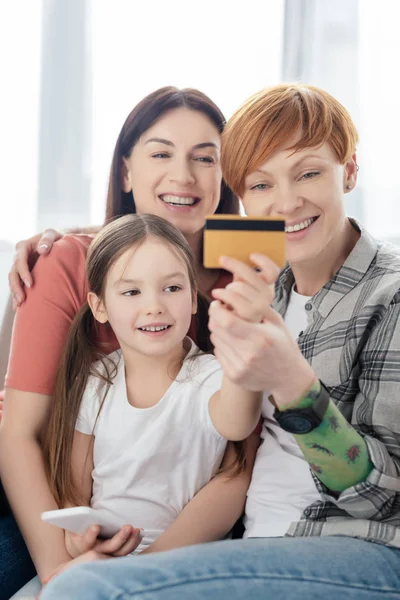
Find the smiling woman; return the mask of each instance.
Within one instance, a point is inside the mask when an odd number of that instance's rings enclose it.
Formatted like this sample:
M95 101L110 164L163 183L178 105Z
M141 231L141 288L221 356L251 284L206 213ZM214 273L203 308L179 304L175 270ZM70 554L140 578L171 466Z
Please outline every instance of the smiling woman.
M329 280L342 264L359 238L359 234L347 219L343 196L354 188L357 178L356 147L358 136L355 126L347 110L326 91L312 86L292 86L282 84L270 89L266 103L263 91L254 95L246 106L246 115L239 109L229 122L223 137L222 163L224 174L234 190L240 194L247 214L253 216L278 216L286 219L286 257L296 274L296 286L300 293L312 296ZM244 123L251 124L252 132L251 137Z
M244 183L243 201L249 214L284 217L286 221L286 258L296 271L308 272L312 266L316 282L314 289L318 290L337 270L359 237L346 217L343 193L353 188L356 177L356 167L355 154L342 165L338 160L337 156L330 143L326 142L311 151L307 149L296 149L300 136L295 136L282 149L275 152L273 156L266 160L260 168L246 177ZM304 293L313 295L313 289L308 288ZM297 287L302 288L302 281L297 280Z
M135 199L136 211L141 212L150 212L168 219L187 236L199 235L203 227L206 215L214 213L220 200L221 188L220 145L220 135L215 126L205 114L186 108L176 108L164 115L141 136L128 157L123 159L123 188L125 193L132 192Z

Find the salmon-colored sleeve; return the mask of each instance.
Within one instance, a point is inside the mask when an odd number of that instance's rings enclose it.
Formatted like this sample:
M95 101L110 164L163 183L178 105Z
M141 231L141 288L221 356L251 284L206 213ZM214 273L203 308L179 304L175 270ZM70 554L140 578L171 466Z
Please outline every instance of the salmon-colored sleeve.
M55 243L49 255L40 257L33 270L33 287L27 290L27 297L24 303L17 309L14 324L8 368L5 385L15 389L48 395L52 394L59 361L72 320L86 300L87 290L85 266L87 250L92 239L88 236L71 236L63 238Z

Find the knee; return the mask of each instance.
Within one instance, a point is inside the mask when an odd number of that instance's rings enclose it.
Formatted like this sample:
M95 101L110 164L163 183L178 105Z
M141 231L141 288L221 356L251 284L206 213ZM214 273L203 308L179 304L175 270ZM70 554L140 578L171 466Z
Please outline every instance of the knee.
M93 573L88 564L81 564L67 570L49 582L43 589L41 596L41 600L68 600L82 598L86 600L100 600L109 596L105 594L105 588L106 582L100 580L96 573Z

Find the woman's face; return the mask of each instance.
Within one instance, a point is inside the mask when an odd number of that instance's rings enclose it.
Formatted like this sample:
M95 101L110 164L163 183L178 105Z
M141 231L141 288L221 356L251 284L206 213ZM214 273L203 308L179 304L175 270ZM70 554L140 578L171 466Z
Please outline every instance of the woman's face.
M220 163L220 134L212 122L201 112L184 108L178 108L165 113L158 121L143 134L134 147L129 158L123 159L123 188L125 192L133 191L137 213L152 213L166 219L178 228L185 236L190 236L202 230L207 215L214 213L219 203L222 177Z
M286 254L288 262L293 265L297 263L312 261L334 246L335 242L341 236L346 220L344 204L344 194L348 191L347 184L353 188L356 182L356 163L354 157L344 165L340 164L331 146L327 143L317 148L310 148L295 152L286 148L276 152L255 172L246 177L245 188L242 199L246 214L250 216L276 216L286 219Z

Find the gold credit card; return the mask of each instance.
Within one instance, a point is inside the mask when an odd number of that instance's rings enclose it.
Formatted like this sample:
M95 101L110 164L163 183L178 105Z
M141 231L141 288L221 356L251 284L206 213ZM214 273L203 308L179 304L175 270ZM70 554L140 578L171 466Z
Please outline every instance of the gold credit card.
M204 254L203 263L206 268L221 268L219 261L220 256L228 256L236 258L251 265L250 254L259 253L266 255L282 269L285 264L285 221L279 218L261 217L247 217L235 215L213 215L207 217L204 232Z

